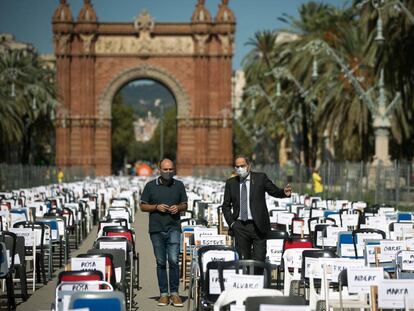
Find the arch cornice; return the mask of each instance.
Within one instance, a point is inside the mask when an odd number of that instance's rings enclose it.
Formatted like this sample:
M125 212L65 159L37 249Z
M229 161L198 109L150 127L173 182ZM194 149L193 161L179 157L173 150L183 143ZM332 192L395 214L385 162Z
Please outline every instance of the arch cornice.
M175 77L165 70L151 65L140 65L140 66L123 70L114 76L107 84L99 96L99 119L102 120L111 118L111 109L112 101L117 91L130 81L140 79L149 79L157 81L163 84L171 91L175 98L177 106L177 119L188 119L190 115L190 102L189 97L182 84Z

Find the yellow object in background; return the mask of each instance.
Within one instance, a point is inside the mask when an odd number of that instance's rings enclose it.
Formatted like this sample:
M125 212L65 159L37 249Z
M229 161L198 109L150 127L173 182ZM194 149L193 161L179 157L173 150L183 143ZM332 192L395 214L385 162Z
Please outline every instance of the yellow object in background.
M322 179L320 175L319 175L317 171L314 171L312 175L313 185L313 189L315 193L321 193L323 192L323 188Z

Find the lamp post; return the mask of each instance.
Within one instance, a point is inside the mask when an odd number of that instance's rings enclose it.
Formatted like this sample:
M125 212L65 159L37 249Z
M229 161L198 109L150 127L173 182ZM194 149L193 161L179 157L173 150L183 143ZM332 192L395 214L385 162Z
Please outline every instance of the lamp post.
M320 40L312 40L300 50L308 50L313 56L313 70L312 77L318 78L317 65L317 57L321 52L325 52L327 55L332 57L339 65L344 73L345 76L350 82L359 96L372 114L372 123L375 134L375 149L374 164L378 164L381 162L386 165L390 164L388 149L390 130L391 128L390 115L393 110L400 101L400 93L398 92L390 104L387 106L387 99L385 94L384 79L384 72L381 70L380 78L377 86L379 94L377 98L374 98L371 92L373 89L365 90L358 79L353 74L353 72L337 53L324 41Z
M161 101L161 99L157 98L154 103L154 106L157 107L159 106L160 108L160 158L159 156L160 161L163 159L164 155L164 106Z
M295 120L296 117L302 117L302 114L294 112L287 117L282 115L278 109L276 104L260 85L256 84L257 85L253 85L246 89L246 93L254 97L259 95L265 97L267 102L270 104L272 111L275 111L281 121L284 125L291 139L291 146L298 146L297 142L299 137L299 130L296 126L291 124L291 121ZM279 90L276 94L277 97L281 96L281 89L277 87ZM300 159L300 156L296 157Z

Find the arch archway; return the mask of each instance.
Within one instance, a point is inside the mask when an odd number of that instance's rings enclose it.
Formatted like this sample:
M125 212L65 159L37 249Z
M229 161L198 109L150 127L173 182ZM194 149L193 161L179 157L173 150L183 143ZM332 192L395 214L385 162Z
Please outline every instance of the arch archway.
M204 6L204 1L198 0L190 23L156 23L147 11L141 12L133 23L109 23L99 22L91 1L85 1L75 22L72 18L72 13L66 1L61 1L53 17L53 26L58 87L63 105L58 109L56 125L56 164L60 166L75 166L94 167L98 175L109 175L111 166L111 102L117 90L130 81L143 78L156 80L168 87L175 96L178 110L177 117L177 165L178 173L184 175L191 174L194 167L202 167L230 165L232 161L232 123L231 86L233 43L235 28L235 19L227 0L223 0L214 19Z

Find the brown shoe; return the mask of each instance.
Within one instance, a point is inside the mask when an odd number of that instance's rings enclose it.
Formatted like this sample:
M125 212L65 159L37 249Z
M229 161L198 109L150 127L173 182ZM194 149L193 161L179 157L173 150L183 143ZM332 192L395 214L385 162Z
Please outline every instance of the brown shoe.
M169 297L165 295L162 296L161 295L158 301L158 306L165 306L169 305L170 301Z
M170 298L171 301L173 306L176 307L183 307L183 303L181 299L178 295L171 295Z

